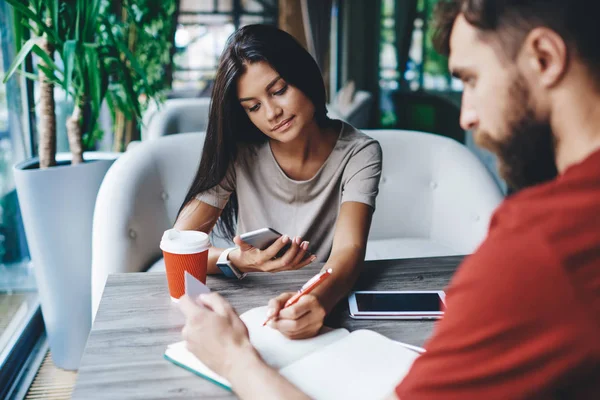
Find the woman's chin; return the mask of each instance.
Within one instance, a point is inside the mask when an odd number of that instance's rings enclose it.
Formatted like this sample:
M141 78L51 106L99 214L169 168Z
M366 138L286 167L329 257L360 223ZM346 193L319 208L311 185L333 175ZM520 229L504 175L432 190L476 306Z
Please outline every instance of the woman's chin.
M300 135L300 131L295 129L290 129L288 130L280 133L278 132L274 132L269 135L271 139L281 143L292 143L296 141L299 137Z

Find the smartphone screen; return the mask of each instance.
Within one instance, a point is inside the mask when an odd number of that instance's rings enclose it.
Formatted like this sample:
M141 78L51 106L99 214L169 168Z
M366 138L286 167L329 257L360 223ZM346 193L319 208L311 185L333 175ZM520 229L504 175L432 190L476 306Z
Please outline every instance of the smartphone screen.
M357 307L359 312L442 312L440 296L436 293L355 293Z

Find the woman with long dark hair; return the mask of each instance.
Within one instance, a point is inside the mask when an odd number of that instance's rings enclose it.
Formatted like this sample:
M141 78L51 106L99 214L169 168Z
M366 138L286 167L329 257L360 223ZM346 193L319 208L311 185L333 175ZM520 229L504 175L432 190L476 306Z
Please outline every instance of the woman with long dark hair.
M289 337L300 338L314 336L322 326L324 316L349 291L357 277L364 255L381 172L381 148L376 141L347 124L327 117L325 88L321 73L315 61L292 36L274 27L265 25L249 25L238 30L231 36L221 57L212 94L207 131L198 171L181 207L175 227L210 232L217 223L220 232L232 239L237 246L229 249L210 248L208 273L220 273L218 266L226 262L237 277L246 272L274 272L301 268L314 261L325 262L324 268L333 268L333 274L325 283L291 307L280 309L291 294L285 293L270 302L271 325ZM235 234L267 227L287 234L262 251L245 243Z

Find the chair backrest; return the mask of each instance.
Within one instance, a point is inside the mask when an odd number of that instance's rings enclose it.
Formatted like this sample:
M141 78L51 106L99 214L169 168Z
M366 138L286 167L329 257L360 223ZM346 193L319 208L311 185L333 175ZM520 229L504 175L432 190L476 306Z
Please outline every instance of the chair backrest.
M414 131L392 130L362 130L368 135L379 141L383 151L383 168L379 194L371 228L369 239L385 239L406 237L432 239L464 253L471 253L486 235L490 218L493 212L502 199L502 193L485 167L465 146L451 139L437 135Z
M168 99L158 108L153 102L144 116L141 134L142 140L150 140L163 136L177 133L200 132L207 131L210 98L203 98L182 98Z
M179 208L192 181L198 167L204 141L204 133L186 133L166 137L156 140L142 142L122 155L108 171L99 190L94 213L92 243L92 310L95 314L108 274L118 272L138 272L146 270L151 264L162 256L158 246L162 233L173 225Z

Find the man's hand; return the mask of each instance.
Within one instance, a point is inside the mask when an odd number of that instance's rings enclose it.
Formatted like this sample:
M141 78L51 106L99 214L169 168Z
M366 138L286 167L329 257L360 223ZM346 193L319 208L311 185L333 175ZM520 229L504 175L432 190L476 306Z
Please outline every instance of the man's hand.
M268 306L267 317L274 317L267 325L278 330L286 336L292 339L302 339L312 337L316 335L322 327L326 312L324 308L313 294L303 295L297 303L287 308L283 308L286 301L296 293L284 293L279 296L269 301Z
M229 379L233 366L250 356L256 356L256 352L249 341L248 330L229 303L217 293L202 295L195 301L186 295L180 298L179 306L187 319L182 331L183 338L186 342L187 348L200 360L216 373Z

